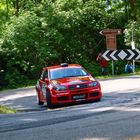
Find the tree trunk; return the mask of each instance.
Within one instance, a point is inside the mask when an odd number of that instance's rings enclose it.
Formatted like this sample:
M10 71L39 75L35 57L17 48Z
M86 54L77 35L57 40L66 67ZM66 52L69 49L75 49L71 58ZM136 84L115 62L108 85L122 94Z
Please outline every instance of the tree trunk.
M15 8L16 10L15 15L18 16L19 14L19 0L16 0L15 3Z
M130 12L131 20L132 18L135 22L136 20L136 10L135 9L136 5L136 1L134 0L129 0L129 4L131 9Z
M7 19L9 15L9 9L8 0L6 0L6 4L7 14Z

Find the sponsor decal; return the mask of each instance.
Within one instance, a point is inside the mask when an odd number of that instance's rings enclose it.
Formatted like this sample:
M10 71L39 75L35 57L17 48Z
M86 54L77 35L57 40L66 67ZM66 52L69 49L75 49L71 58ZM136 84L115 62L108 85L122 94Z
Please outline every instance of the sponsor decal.
M42 92L45 97L46 95L46 85L44 84L42 84Z

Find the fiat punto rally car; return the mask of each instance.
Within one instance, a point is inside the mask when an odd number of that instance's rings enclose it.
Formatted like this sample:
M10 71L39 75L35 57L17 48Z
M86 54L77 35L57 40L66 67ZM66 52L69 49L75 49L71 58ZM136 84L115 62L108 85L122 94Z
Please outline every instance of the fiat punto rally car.
M77 64L71 64L63 63L63 64L56 66L47 67L43 68L43 71L41 76L39 80L36 85L37 96L38 102L39 105L43 105L46 101L48 107L51 107L55 105L60 105L64 104L73 103L84 101L91 101L100 100L102 96L101 87L99 82L89 73L81 66Z

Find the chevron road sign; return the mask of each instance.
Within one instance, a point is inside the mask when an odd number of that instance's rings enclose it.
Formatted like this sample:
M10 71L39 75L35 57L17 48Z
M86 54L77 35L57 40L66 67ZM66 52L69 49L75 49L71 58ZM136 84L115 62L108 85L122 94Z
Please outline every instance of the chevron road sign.
M102 55L103 58L108 61L111 60L140 60L140 50L138 49L127 49L123 50L113 50L115 51L111 50L106 50Z

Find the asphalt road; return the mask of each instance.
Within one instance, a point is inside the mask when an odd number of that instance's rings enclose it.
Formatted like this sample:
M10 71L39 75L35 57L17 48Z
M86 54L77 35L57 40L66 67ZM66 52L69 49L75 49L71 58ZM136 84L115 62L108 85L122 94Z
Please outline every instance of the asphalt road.
M132 76L121 79L116 79L104 80L100 81L101 83L103 93L103 97L101 101L92 103L76 105L58 108L52 110L48 109L46 105L41 107L36 105L36 94L33 88L22 89L0 92L0 105L7 105L17 109L19 112L13 115L8 115L0 114L0 140L25 140L23 139L32 140L37 140L41 139L50 140L126 140L132 137L137 137L140 139L140 86L140 76Z

